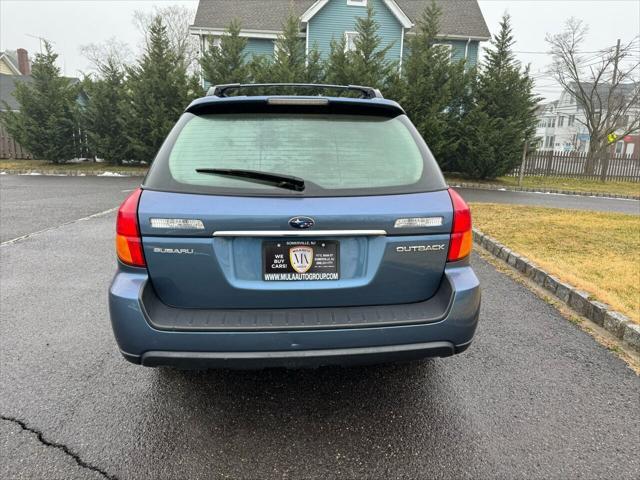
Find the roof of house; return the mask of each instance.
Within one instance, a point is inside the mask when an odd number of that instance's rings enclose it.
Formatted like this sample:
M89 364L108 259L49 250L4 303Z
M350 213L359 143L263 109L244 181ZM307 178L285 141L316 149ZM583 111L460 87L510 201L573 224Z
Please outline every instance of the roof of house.
M442 10L442 16L440 21L441 33L443 35L468 36L482 38L490 38L490 33L478 3L476 0L436 0L436 5ZM429 0L397 0L398 5L415 24L420 18L425 9L430 4Z
M0 74L0 111L3 111L7 109L5 103L7 104L10 110L19 110L20 107L14 95L15 87L16 83L29 82L29 83L33 81L33 76L17 75L12 75Z
M637 92L640 87L640 83L628 82L630 83L623 83L617 84L615 93L619 96L626 97L631 97ZM601 100L602 102L606 102L610 94L611 88L611 84L605 83L599 83L596 88L597 95ZM581 82L582 87L588 95L593 90L594 84L590 82ZM576 88L576 83L575 82L570 86L575 90Z
M14 95L17 83L30 83L34 81L33 76L29 75L12 75L0 74L0 111L4 111L7 109L5 103L7 104L10 110L19 110L20 106ZM66 77L72 86L80 82L80 79L73 77ZM80 91L80 96L84 95L84 93Z
M226 29L233 19L240 20L243 30L280 31L284 20L292 7L296 16L300 16L316 3L315 0L262 0L258 2L254 0L200 0L194 22L194 27L220 29ZM477 0L436 0L436 4L442 9L441 28L441 35L446 36L455 36L488 39L490 34ZM400 9L415 23L429 4L430 0L394 0Z
M11 69L18 73L19 73L19 69L17 57L17 52L15 51L5 50L7 51L0 51L0 59L3 59L9 63Z

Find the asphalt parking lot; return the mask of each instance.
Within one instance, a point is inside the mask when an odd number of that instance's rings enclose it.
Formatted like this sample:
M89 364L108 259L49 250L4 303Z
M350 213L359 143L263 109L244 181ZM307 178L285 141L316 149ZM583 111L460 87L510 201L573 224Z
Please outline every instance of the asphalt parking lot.
M109 324L106 293L114 268L113 235L115 208L140 179L2 176L0 182L2 244L0 252L0 478L84 479L89 478L145 479L200 478L596 478L637 479L640 475L640 379L622 361L564 318L555 309L475 255L472 261L484 287L481 324L472 348L460 356L419 363L344 369L186 372L143 368L126 363L119 355Z
M539 192L518 192L503 190L491 190L455 188L468 202L481 202L526 205L545 207L608 212L640 215L640 201L632 199L623 199L545 193Z

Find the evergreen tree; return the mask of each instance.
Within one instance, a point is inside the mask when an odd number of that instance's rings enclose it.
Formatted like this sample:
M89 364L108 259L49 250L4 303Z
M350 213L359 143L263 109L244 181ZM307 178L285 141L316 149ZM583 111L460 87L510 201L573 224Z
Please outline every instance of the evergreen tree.
M393 44L382 46L382 37L378 34L379 26L375 19L375 9L369 4L366 16L357 18L355 28L357 35L354 41L354 51L347 51L345 38L341 36L340 40L332 39L331 48L327 64L327 82L338 84L352 84L370 86L383 89L397 71L397 66L386 58L388 52L392 48Z
M327 61L326 72L327 82L331 84L344 85L348 85L350 82L350 70L349 59L346 50L346 41L343 35L339 40L332 39L330 45L330 53Z
M175 50L171 48L166 29L160 17L156 17L149 30L149 41L141 58L136 66L128 68L128 89L129 99L127 107L127 131L134 158L141 161L152 162L160 146L190 100L200 94L196 79L188 76L184 63L177 57Z
M440 26L441 11L433 1L425 10L417 22L414 35L407 37L406 46L408 53L403 63L401 87L403 93L400 96L403 106L421 134L425 139L443 170L450 170L453 166L459 133L455 129L455 121L465 112L465 106L461 104L466 98L464 94L471 74L467 72L464 63L451 63L449 51L444 47L436 44Z
M245 49L247 44L247 39L240 36L241 27L239 22L234 20L229 26L225 35L221 36L220 46L211 45L204 53L200 61L203 77L213 85L231 83L247 83L249 76L249 69L247 65Z
M269 69L270 82L281 83L289 83L304 82L306 76L305 61L305 47L304 42L300 37L299 18L291 11L283 27L283 33L275 40L274 55L274 59Z
M465 116L461 126L461 135L455 153L457 157L456 162L457 170L465 176L473 179L494 178L496 169L496 147L499 143L502 133L499 128L502 122L493 118L482 108L474 107Z
M315 44L312 49L308 53L306 62L305 75L304 81L307 83L325 83L325 65L323 61L319 50Z
M271 77L271 62L269 58L264 55L252 55L247 65L248 71L249 81L253 83L269 83L273 81ZM257 94L257 90L253 89L254 94Z
M382 37L378 34L379 26L375 19L375 12L373 6L368 5L366 16L357 18L355 29L357 33L354 42L355 49L347 54L349 68L348 73L351 84L370 86L377 88L383 88L386 84L390 75L396 68L395 64L387 60L386 55L393 45L392 43L382 47Z
M538 99L533 93L533 84L528 69L522 69L513 52L514 41L509 16L505 14L500 23L500 30L491 40L491 48L487 49L486 58L481 67L474 94L475 108L480 110L491 120L482 126L486 138L491 138L492 158L486 166L469 165L477 156L473 153L474 144L468 144L470 156L460 156L460 165L462 172L476 178L493 178L506 174L520 164L524 143L532 138L535 130L535 109ZM466 126L466 133L473 136L478 127L474 122L483 115L475 112L470 114Z
M442 131L443 137L438 146L438 161L442 169L446 171L459 171L460 144L465 140L464 131L468 121L467 117L474 105L474 85L477 80L477 70L473 67L469 67L465 61L451 63L449 81L446 90L449 96L449 104L439 115L443 118L446 125L446 130Z
M126 135L124 110L126 99L124 72L118 63L113 58L109 58L99 68L99 79L85 81L85 91L87 95L87 103L82 114L83 125L86 129L90 148L92 153L110 163L122 164L122 161L130 158L129 142Z
M11 112L5 103L7 111L3 113L1 118L11 136L36 158L49 160L57 164L74 158L79 149L78 108L76 101L79 91L77 87L72 86L69 79L60 76L60 70L55 64L58 55L54 53L50 44L45 42L45 53L37 54L32 69L33 83L20 82L16 84L15 96L20 106L20 112Z
M325 79L325 64L316 45L309 50L308 55L305 55L305 45L299 34L299 19L292 11L283 25L282 33L276 40L274 46L274 55L272 59L263 55L254 55L248 63L249 77L254 83L323 83ZM315 93L309 89L300 90L296 89L286 90L279 89L277 93L308 94ZM273 89L267 89L263 91L252 90L252 94L266 94L271 93Z

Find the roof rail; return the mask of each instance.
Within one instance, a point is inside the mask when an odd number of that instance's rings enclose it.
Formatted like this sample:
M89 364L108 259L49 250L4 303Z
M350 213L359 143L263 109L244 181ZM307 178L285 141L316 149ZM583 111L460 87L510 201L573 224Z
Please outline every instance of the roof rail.
M244 84L237 83L233 84L227 84L211 86L206 95L211 96L226 97L226 91L231 90L257 88L298 88L321 89L355 91L360 92L363 98L371 99L376 98L384 98L379 90L372 87L353 85L312 84L298 83L273 83L251 84Z

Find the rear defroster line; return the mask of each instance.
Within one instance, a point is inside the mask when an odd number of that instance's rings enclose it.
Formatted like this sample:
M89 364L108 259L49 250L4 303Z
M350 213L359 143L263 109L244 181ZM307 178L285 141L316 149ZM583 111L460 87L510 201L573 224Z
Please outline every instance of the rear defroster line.
M82 218L69 221L58 225L33 232L0 243L0 247L7 246L32 237L70 225L95 218L101 217L109 214L116 211L119 207L116 207L106 210Z

